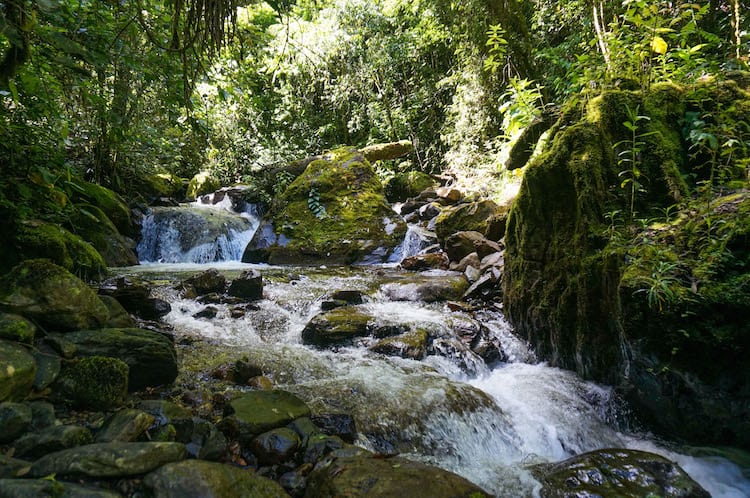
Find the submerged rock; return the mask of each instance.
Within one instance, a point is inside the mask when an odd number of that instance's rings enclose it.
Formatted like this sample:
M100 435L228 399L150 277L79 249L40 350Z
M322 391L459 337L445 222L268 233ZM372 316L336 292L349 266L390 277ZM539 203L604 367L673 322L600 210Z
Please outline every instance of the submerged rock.
M383 459L370 454L348 455L334 451L331 455L317 465L310 475L305 497L312 498L338 497L343 496L351 497L390 498L397 496L428 496L432 498L479 498L492 496L464 478L445 470L399 457Z
M157 498L183 498L187 496L199 496L207 498L221 498L231 496L235 496L259 498L283 498L289 496L279 484L267 478L257 475L253 471L222 464L197 460L188 460L168 464L149 474L145 477L144 482Z
M593 498L605 496L617 496L623 498L640 498L650 496L657 496L665 498L710 498L710 494L691 478L675 463L659 455L642 451L623 449L602 449L578 455L558 463L536 465L532 471L544 484L540 494L544 498Z
M37 259L25 261L13 268L11 272L0 278L0 309L27 317L51 331L66 331L100 327L104 325L108 319L108 312L106 307L86 284L63 268L54 264L47 260Z
M309 164L302 175L295 179L281 196L276 198L242 257L242 262L279 264L292 263L312 264L331 263L351 263L368 260L386 261L391 253L402 241L406 230L406 225L387 203L380 183L370 164L356 149L343 148L331 152Z
M82 477L123 477L147 473L165 464L184 459L187 453L184 445L179 443L140 442L142 443L96 443L69 449L49 454L35 461L28 474L33 477L38 477L56 474L61 476Z

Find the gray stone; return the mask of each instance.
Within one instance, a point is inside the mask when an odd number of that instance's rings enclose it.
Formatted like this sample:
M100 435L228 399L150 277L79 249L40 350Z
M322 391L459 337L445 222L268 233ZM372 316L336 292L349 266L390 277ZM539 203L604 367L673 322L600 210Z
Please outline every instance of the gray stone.
M30 427L32 420L32 410L28 405L20 403L4 402L0 404L0 433L0 444L8 443L20 437Z
M298 397L288 392L280 390L250 392L229 402L233 414L223 420L221 424L224 433L230 432L230 437L236 437L242 441L250 442L255 436L272 429L285 426L296 418L310 416L310 408Z
M261 434L252 440L250 447L251 450L258 460L261 465L273 465L280 464L292 458L301 445L300 439L297 433L291 428L282 427Z
M263 283L261 274L255 270L251 269L249 270L245 270L235 279L231 282L228 293L231 296L237 297L248 300L255 300L262 299L263 295Z
M155 420L154 416L143 411L134 409L123 409L114 413L107 418L101 428L96 435L95 441L99 443L110 442L131 442L135 441L152 425Z
M37 366L37 370L34 381L33 386L35 390L40 391L50 386L55 380L61 371L62 360L57 354L34 350L33 355Z
M69 498L121 498L120 494L102 489L96 488L92 488L53 479L0 479L0 498L19 498L42 497Z
M84 427L73 425L62 425L58 426L50 426L38 432L29 433L15 442L14 446L17 455L21 457L33 459L39 458L50 453L91 443L93 439L90 431Z
M48 475L53 473L61 476L116 477L123 477L147 473L168 463L184 459L187 454L185 446L180 443L168 442L164 443L156 442L139 442L137 443L98 443L65 450L49 454L39 459L32 465L29 473L30 477L39 477Z
M17 343L0 340L0 401L9 400L19 400L25 398L29 393L33 385L36 372L36 364L32 355L28 353L27 349Z

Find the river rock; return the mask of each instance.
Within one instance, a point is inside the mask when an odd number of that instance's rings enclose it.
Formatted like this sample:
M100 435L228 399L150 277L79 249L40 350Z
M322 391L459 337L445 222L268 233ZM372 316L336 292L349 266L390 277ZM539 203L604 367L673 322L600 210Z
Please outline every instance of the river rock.
M319 346L327 346L351 342L355 338L369 335L372 330L371 325L374 320L372 316L354 306L343 306L315 315L307 324L301 334L303 343Z
M493 253L499 252L501 248L499 244L488 239L482 234L476 231L462 231L450 235L444 242L444 249L451 261L459 261L469 254L476 252L479 260ZM475 266L479 267L479 263Z
M178 371L176 354L173 343L166 335L148 330L132 328L110 328L112 329L86 330L66 334L65 339L76 345L76 356L105 356L120 359L129 366L128 388L132 391L143 389L147 387L171 384L177 376Z
M327 414L319 414L311 417L312 423L323 433L330 436L335 436L340 438L347 443L353 444L356 438L357 433L355 420L351 414L343 413L329 413Z
M77 408L100 409L109 409L122 405L127 397L129 372L128 365L116 358L103 356L90 356L82 358L70 360L65 363L53 387L54 393Z
M222 421L221 425L224 432L236 437L242 441L249 443L255 436L272 429L284 426L293 420L300 417L306 417L310 415L310 409L303 401L293 394L283 390L271 390L250 392L230 401L230 410L231 414Z
M136 326L136 321L128 312L117 299L111 296L100 294L99 298L106 306L109 312L109 318L105 326L108 328L127 328Z
M242 257L242 262L279 264L292 263L315 264L332 264L376 260L384 263L393 251L402 241L407 228L400 216L394 213L384 196L382 186L368 161L355 149L343 148L330 152L309 164L303 173L290 184L284 193L276 198Z
M4 454L0 453L0 494L4 488L3 489L4 478L17 477L19 471L30 466L30 462L23 460L10 457ZM38 495L30 495L34 497Z
M132 277L118 277L118 278L106 281L99 289L100 294L108 295L114 297L128 312L147 320L157 320L168 313L172 309L168 302L159 299L150 297L151 287L146 281Z
M60 425L58 426L51 426L37 432L31 432L19 439L14 443L14 447L18 456L23 458L36 459L50 453L83 445L90 444L93 440L90 430L84 427L75 425Z
M175 429L175 435L174 439L185 444L190 457L205 460L212 460L216 461L220 460L226 456L227 446L227 440L223 433L213 424L206 420L196 417L173 419L171 424Z
M438 197L446 200L452 203L456 203L462 199L463 195L460 190L454 188L448 187L440 187L434 192Z
M70 229L75 233L91 244L102 257L107 266L118 267L137 265L138 259L135 253L136 244L134 240L122 235L104 212L96 206L86 206L85 211L79 210L74 210L68 221Z
M156 423L162 425L167 424L179 419L188 419L192 417L192 412L188 409L166 400L143 400L138 404L138 408L152 415L156 418Z
M135 409L122 409L109 416L97 433L95 440L98 443L113 442L131 442L135 441L156 421L154 416L143 411Z
M399 457L383 459L371 455L339 456L338 452L333 452L330 456L318 464L309 476L306 498L346 497L391 498L395 496L414 497L421 496L435 498L478 498L491 496L466 479L448 471Z
M435 221L435 232L440 240L444 241L451 235L460 231L477 231L490 240L496 241L501 239L504 234L507 208L501 207L488 199L476 202L459 204L454 206L444 208Z
M273 465L280 464L291 459L300 447L301 443L299 436L295 431L289 428L283 427L260 434L251 441L250 448L254 455L258 458L258 462L262 465Z
M48 479L0 479L0 497L7 498L45 497L68 498L122 498L119 493L109 491L99 488L94 488L83 486L54 479Z
M188 460L180 462L170 463L147 475L144 481L145 485L150 488L156 498L183 498L187 496L198 496L208 498L221 498L230 496L260 498L283 498L289 496L279 484L267 478L257 475L252 471L218 463L195 460Z
M36 372L36 364L33 357L24 347L17 343L0 340L0 401L10 400L12 401L22 399L29 393L33 384Z
M37 371L35 377L33 386L36 391L41 391L47 388L57 379L62 367L62 360L57 354L37 349L33 354L37 367Z
M107 477L122 477L147 473L168 463L185 459L187 452L184 445L180 443L168 442L164 443L156 442L137 442L135 443L96 443L60 451L46 455L35 462L31 467L29 475L33 477L45 476L53 473L61 476L106 478Z
M389 202L403 202L412 197L416 197L420 193L426 189L433 187L436 182L430 175L419 171L408 171L410 172L398 173L389 179L385 185L385 194Z
M434 269L438 269L447 270L449 266L449 261L445 253L441 252L437 252L435 253L421 254L404 258L400 264L404 270L419 271Z
M185 280L184 283L193 287L197 295L203 295L213 293L223 293L226 286L226 278L215 269L211 268L197 275L191 277Z
M469 283L464 275L453 272L442 272L438 273L444 278L434 279L435 271L430 271L396 282L387 283L381 287L381 292L389 299L395 301L417 301L432 302L457 300L461 298L468 287Z
M261 274L257 271L253 269L245 270L236 278L231 283L228 292L229 295L247 300L258 300L263 298L263 283Z
M207 171L202 171L193 176L188 185L186 195L186 199L191 201L197 199L200 195L208 194L217 190L221 187L219 180L211 176L211 173Z
M419 360L423 359L426 354L429 340L429 335L427 331L423 329L416 329L398 336L385 338L380 340L369 348L371 350L375 352L387 355Z
M108 321L108 312L106 307L86 284L63 268L45 260L37 259L25 261L13 268L11 272L0 278L0 309L27 317L48 330L57 331L66 331L100 327Z
M34 401L29 403L28 404L32 411L32 429L38 431L54 425L56 421L54 407L51 403L44 401Z
M2 429L0 432L0 444L8 443L16 439L24 433L30 427L32 420L32 412L30 407L25 404L9 402L0 403L0 426Z
M466 270L470 267L474 268L478 273L481 263L479 257L475 251L471 253L466 255L459 262L450 264L450 270L455 271L464 272L466 275ZM467 278L471 281L472 280L467 274Z
M36 326L30 321L19 315L4 313L0 313L0 340L5 340L25 343L29 344L33 342L36 332Z
M601 449L575 456L562 462L533 466L533 473L544 483L540 494L544 498L592 498L604 496L616 496L624 498L640 498L648 496L658 496L666 498L710 498L710 494L691 478L675 463L659 455L641 451L625 449Z

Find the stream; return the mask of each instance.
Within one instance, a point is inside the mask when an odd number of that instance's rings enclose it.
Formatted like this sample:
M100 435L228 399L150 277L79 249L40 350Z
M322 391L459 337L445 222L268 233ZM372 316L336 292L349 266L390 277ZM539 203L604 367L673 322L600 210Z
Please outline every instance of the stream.
M383 289L390 284L406 281L413 273L401 271L395 264L347 267L284 267L238 263L242 250L230 249L247 243L258 221L248 214L245 229L224 221L226 209L189 208L222 220L217 225L226 227L226 237L193 233L189 245L180 242L179 228L155 217L144 225L144 238L138 250L145 264L115 270L118 274L135 275L155 283L157 296L170 302L173 309L163 320L172 326L180 348L184 370L197 372L217 358L247 358L262 368L277 387L296 393L316 412L353 414L360 438L355 443L378 453L396 453L456 472L497 496L537 496L541 486L526 469L529 464L559 461L582 452L609 447L633 448L660 454L676 462L715 497L750 497L750 469L744 469L706 449L684 447L637 430L612 388L585 381L572 372L554 368L538 361L527 345L514 336L500 309L456 311L443 302L393 301ZM359 307L383 324L435 331L430 334L446 338L439 352L416 360L372 352L370 338L364 338L351 346L321 349L302 344L301 333L307 322L321 310L321 303L335 290L361 290L366 300ZM233 317L230 304L214 304L218 312L214 318L194 318L206 305L179 295L173 284L208 268L215 268L230 279L249 267L258 270L264 278L264 298L242 317ZM502 347L504 360L488 366L479 356L452 341L456 330L482 324ZM441 271L419 275L441 279Z

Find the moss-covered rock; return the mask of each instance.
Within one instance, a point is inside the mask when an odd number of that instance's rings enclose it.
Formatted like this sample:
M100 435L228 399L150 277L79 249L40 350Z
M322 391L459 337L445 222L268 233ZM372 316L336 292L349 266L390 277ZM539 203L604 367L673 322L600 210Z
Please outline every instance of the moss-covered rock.
M43 259L26 260L14 268L0 279L0 309L27 317L49 330L56 331L66 331L103 326L108 319L108 312L106 307L86 284L63 268Z
M144 411L135 409L121 409L109 416L96 434L96 442L131 442L135 441L155 422L156 417Z
M384 284L381 289L384 296L393 301L417 301L432 302L456 300L460 300L470 285L464 274L439 270L431 270L420 274L403 278L393 282ZM436 275L442 275L440 279L433 278Z
M57 479L0 479L0 492L4 498L44 497L69 498L118 498L122 495L118 493L94 487L89 487L58 480Z
M29 393L33 384L36 371L36 364L32 355L22 346L18 343L0 340L0 401L11 400L9 401L19 400L25 398Z
M100 279L106 272L106 262L93 246L85 241L80 237L57 225L36 220L28 220L18 224L18 228L12 242L16 256L15 260L19 262L26 259L43 258L48 259L85 280L93 280Z
M257 498L283 498L289 496L280 485L270 479L261 476L249 470L222 464L197 460L189 460L168 464L147 475L144 482L157 498L181 498L187 496L199 496L209 498L217 498L229 496L243 496Z
M54 425L43 429L39 431L31 432L19 439L14 444L17 456L33 460L50 453L91 443L93 439L91 432L88 428L75 425Z
M0 403L0 427L2 427L0 434L0 444L8 443L14 440L23 434L31 424L32 420L32 412L30 407L26 404L9 402Z
M545 498L553 498L615 496L625 498L639 498L653 496L668 498L709 498L710 494L689 476L675 463L659 455L636 450L620 449L602 449L579 455L558 463L537 465L533 469L534 474L538 476L544 485L539 495Z
M398 336L385 338L380 340L369 348L370 350L383 354L418 360L423 359L426 354L429 341L429 333L423 329L415 329Z
M498 205L490 200L483 200L475 202L464 203L444 208L437 217L435 221L435 231L441 243L455 233L462 231L475 231L480 233L488 239L494 241L500 240L504 236L507 208Z
M92 244L105 261L106 265L116 267L129 266L138 264L138 259L134 252L136 245L133 240L122 235L102 210L95 206L87 206L78 210L72 215L69 223L72 230L86 241Z
M351 343L352 339L369 335L374 317L354 306L341 306L329 311L321 313L313 317L306 325L301 334L304 343L320 346L326 346Z
M75 345L75 354L80 357L89 356L104 356L121 360L129 367L128 386L131 391L139 390L148 387L170 384L176 378L178 371L176 353L173 343L166 335L148 330L133 328L112 328L96 330L84 330L70 333L65 335L65 340Z
M394 142L384 143L370 145L363 148L360 151L367 161L373 163L376 161L396 159L407 155L414 151L414 147L411 141L407 140L402 140Z
M434 178L427 174L419 171L408 171L410 172L399 173L388 179L385 185L385 195L390 202L402 202L410 198L418 196L421 192L436 185Z
M111 220L118 232L128 237L133 237L137 235L137 231L132 219L131 212L126 202L120 195L109 189L97 184L81 181L75 181L78 189L74 190L73 198L76 202L89 204L97 208L103 212L108 220Z
M53 387L53 391L75 407L93 409L110 409L123 404L128 393L128 379L129 369L127 364L116 358L100 356L92 356L65 362L63 367Z
M381 185L370 164L356 149L344 148L331 152L309 164L302 175L295 179L281 195L277 197L242 257L243 262L268 262L273 264L296 263L326 263L383 262L402 241L406 231L406 225L387 203Z
M221 424L225 431L248 445L257 435L272 429L282 427L298 417L306 417L310 415L310 409L303 401L293 394L282 390L249 392L231 401L230 404L233 414L223 420Z
M35 337L36 331L36 326L30 321L19 315L4 313L0 313L0 339L25 343L32 343Z
M219 180L211 176L211 173L206 170L195 175L190 181L187 188L186 197L189 200L196 200L200 195L208 194L217 190L222 186Z

